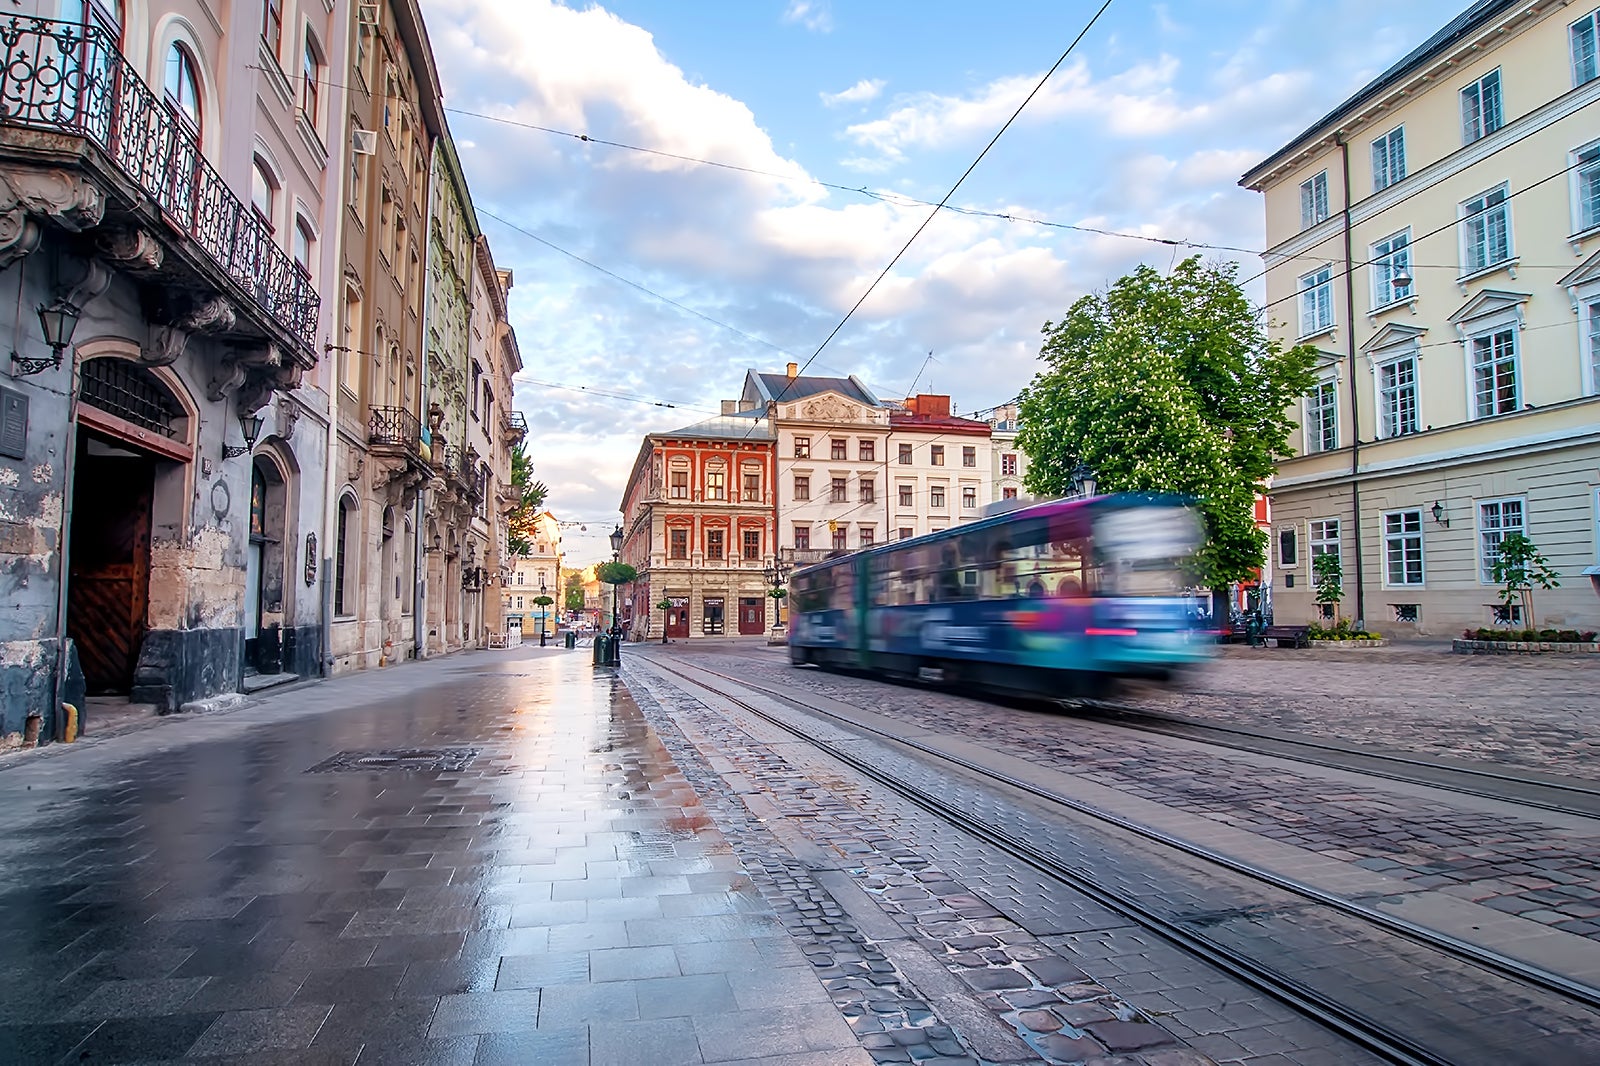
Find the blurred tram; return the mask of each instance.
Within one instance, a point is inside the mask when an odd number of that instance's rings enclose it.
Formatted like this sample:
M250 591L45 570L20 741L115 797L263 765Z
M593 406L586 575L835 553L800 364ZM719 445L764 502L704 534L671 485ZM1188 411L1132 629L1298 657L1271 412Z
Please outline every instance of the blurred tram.
M1107 695L1122 678L1165 680L1210 656L1211 634L1195 629L1188 588L1193 584L1193 560L1204 539L1199 515L1184 499L1168 496L1117 494L1041 503L937 533L881 545L806 567L792 575L790 662L1049 698Z

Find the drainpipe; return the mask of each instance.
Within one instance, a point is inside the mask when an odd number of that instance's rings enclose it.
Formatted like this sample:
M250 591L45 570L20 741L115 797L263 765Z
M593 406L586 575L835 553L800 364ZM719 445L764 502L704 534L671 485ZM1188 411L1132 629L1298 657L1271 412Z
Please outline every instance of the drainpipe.
M1359 423L1359 395L1355 333L1355 308L1351 213L1351 169L1348 143L1342 132L1335 136L1340 149L1343 175L1343 205L1342 218L1346 320L1346 343L1349 379L1350 424L1352 440L1350 469L1354 523L1354 565L1356 627L1365 630L1365 598L1362 517L1359 477L1360 436Z
M441 153L436 143L431 152L424 217L425 243L421 282L424 287L423 310L421 321L421 358L419 402L419 416L425 425L429 408L429 397L431 352L428 347L429 329L433 312L433 301L427 289L435 253L432 237L433 208ZM425 563L423 527L425 482L419 488L413 506L413 636L414 658L419 661L425 656L427 620L425 614L428 590Z
M346 184L350 170L350 154L353 150L352 135L348 122L340 121L337 125L342 132L339 173L335 186L335 237L332 267L340 281L332 314L332 327L323 354L332 358L327 394L328 407L325 451L321 554L319 566L323 677L331 677L335 659L332 650L332 626L334 622L334 571L336 523L339 481L337 471L340 398L345 360L356 356L333 343L334 338L343 339L346 331L346 301L342 282L345 253L346 227L344 223ZM341 109L346 104L347 95L336 100Z

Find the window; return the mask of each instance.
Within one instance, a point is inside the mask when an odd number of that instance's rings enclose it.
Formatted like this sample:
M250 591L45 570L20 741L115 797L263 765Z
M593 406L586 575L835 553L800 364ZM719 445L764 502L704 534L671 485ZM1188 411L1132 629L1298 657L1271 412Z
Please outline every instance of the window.
M838 503L847 502L847 478L843 477L832 477L831 484L830 502Z
M1306 229L1325 220L1329 215L1328 180L1327 171L1324 170L1300 185L1302 229Z
M1306 400L1305 445L1308 452L1330 451L1337 447L1336 398L1334 379L1327 379L1316 385Z
M1386 573L1387 584L1394 586L1418 586L1424 583L1421 510L1407 510L1385 513L1384 518Z
M962 489L962 507L965 509L975 509L977 505L977 489L973 486L964 486Z
M867 548L872 546L875 542L875 528L871 526L860 526L858 529L858 543L861 548Z
M725 532L721 530L706 530L706 559L721 561L724 557L724 542Z
M1503 124L1500 74L1497 68L1461 90L1461 99L1463 144L1471 143L1499 129Z
M1293 567L1298 565L1298 555L1297 534L1295 528L1280 530L1278 537L1278 562L1281 567Z
M760 502L761 494L761 478L759 473L745 473L743 477L743 500L747 502Z
M946 495L944 486L935 485L930 488L930 508L942 510L946 507Z
M1507 198L1507 186L1503 185L1459 205L1462 222L1462 263L1463 275L1469 275L1488 268L1511 258L1512 252L1509 204Z
M847 459L847 441L841 438L830 438L830 449L831 459L836 460L843 460Z
M1373 179L1374 191L1379 191L1403 179L1406 175L1406 167L1404 141L1404 129L1402 125L1372 143Z
M726 499L726 473L721 471L709 471L706 476L707 494L707 500L722 501Z
M352 541L355 532L352 528L351 517L357 506L354 500L347 496L340 500L335 537L334 610L336 615L346 616L354 613L354 602L351 596L350 567L353 546Z
M911 444L900 444L898 447L898 462L902 465L910 465L912 462L913 449Z
M1001 475L1011 477L1017 475L1018 467L1017 455L1013 453L1003 453L1001 456Z
M1588 358L1591 375L1589 384L1591 393L1600 393L1600 298L1591 298L1586 303L1585 309L1587 325Z
M1370 250L1373 307L1378 307L1409 298L1415 293L1411 267L1410 232L1409 228L1372 244ZM1396 284L1397 277L1406 279L1403 284Z
M841 523L834 527L831 536L833 550L843 550L847 548L847 543L848 525Z
M1331 264L1300 278L1300 336L1307 337L1332 329L1334 322L1331 279Z
M1013 487L1007 487L1002 489L1002 499L1016 499L1018 496L1018 490Z
M898 506L902 508L912 508L914 505L914 486L907 484L900 484L898 487Z
M1419 426L1415 356L1408 355L1378 366L1379 409L1379 432L1382 437L1387 438L1418 432Z
M794 546L796 550L810 550L810 526L798 525L793 529Z
M266 224L270 233L273 227L272 223L276 186L264 161L258 155L253 162L251 180L251 206L257 217Z
M976 467L976 450L975 446L963 446L962 451L962 466L969 468Z
M794 499L797 501L808 501L810 498L810 480L808 475L796 475L794 478Z
M1478 505L1478 527L1480 546L1480 578L1483 584L1497 584L1493 576L1493 568L1499 556L1499 545L1506 535L1512 533L1525 533L1524 501L1518 498L1487 501L1480 501Z
M1336 519L1314 520L1310 523L1310 555L1313 563L1318 556L1329 554L1340 557L1340 521Z
M760 559L762 554L761 545L762 536L760 530L744 530L742 534L742 556L747 561Z
M282 0L264 0L263 5L261 34L273 57L277 58L280 53L282 30Z
M871 462L875 461L875 442L871 440L861 440L859 443L859 460L863 462Z
M688 471L675 470L670 472L670 497L676 499L688 499Z
M930 445L930 461L933 466L944 466L945 448L941 445Z
M1574 197L1575 233L1582 233L1600 226L1600 141L1596 141L1575 152L1572 160L1576 165L1574 175Z
M1420 604L1403 604L1397 603L1392 605L1395 621L1414 623L1420 621Z
M170 46L167 56L164 81L164 97L168 106L189 129L190 133L199 141L202 127L202 115L195 61L184 46L175 43Z
M309 221L301 217L297 217L293 238L293 257L297 268L305 278L309 279L312 274L312 249L314 245L314 238Z
M798 436L794 438L794 458L800 459L809 458L810 454L810 440L808 436Z
M863 503L870 503L875 502L875 481L871 479L862 478L859 483L859 501Z
M1507 326L1491 333L1470 338L1473 377L1474 419L1509 413L1517 409L1519 393L1516 363L1516 331L1512 326Z
M318 104L322 64L314 41L308 32L304 49L302 66L303 80L301 96L301 111L307 122L315 128L318 118Z
M915 534L914 529L909 527L900 527L897 531L897 535L899 540L907 540L913 538Z
M1600 76L1600 66L1597 62L1597 23L1600 19L1600 11L1590 13L1571 25L1570 30L1574 86L1583 84Z

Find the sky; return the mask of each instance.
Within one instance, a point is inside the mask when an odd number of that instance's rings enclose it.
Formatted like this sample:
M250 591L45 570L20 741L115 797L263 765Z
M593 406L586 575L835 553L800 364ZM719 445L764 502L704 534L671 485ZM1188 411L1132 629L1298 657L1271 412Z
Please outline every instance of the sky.
M833 338L827 338L1091 19L1103 0L615 0L603 5L534 0L422 0L454 138L498 266L514 271L510 309L524 363L514 402L530 424L528 448L574 566L606 558L624 487L645 435L702 421L739 393L747 369L780 372L793 361L815 374L856 375L884 399L943 392L966 414L1011 400L1035 376L1042 325L1143 262L1163 270L1188 253L1239 262L1244 279L1259 270L1264 228L1260 196L1237 187L1237 178L1454 17L1469 0L1275 0L1204 0L1190 3L1114 0L948 201L977 214L941 210ZM1174 240L1244 251L1174 247Z

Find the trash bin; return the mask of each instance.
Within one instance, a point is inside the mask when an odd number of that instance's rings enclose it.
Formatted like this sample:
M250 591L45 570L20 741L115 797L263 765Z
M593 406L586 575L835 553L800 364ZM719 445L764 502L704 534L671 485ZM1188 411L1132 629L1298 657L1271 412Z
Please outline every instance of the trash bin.
M576 632L572 630L568 630L565 635L565 647L570 650L576 648Z
M608 661L606 646L606 638L604 634L600 633L596 633L594 640L594 646L593 663L597 666L606 665Z

